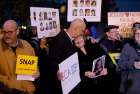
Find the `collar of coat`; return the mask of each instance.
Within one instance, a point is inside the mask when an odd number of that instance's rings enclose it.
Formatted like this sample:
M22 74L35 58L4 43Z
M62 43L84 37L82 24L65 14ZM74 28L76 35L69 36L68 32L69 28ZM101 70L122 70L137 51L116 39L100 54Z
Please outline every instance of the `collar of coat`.
M2 48L3 50L7 50L11 47L7 46L9 45L5 43L3 39L2 42ZM22 42L19 38L18 41L17 49L18 48L23 48L24 47Z

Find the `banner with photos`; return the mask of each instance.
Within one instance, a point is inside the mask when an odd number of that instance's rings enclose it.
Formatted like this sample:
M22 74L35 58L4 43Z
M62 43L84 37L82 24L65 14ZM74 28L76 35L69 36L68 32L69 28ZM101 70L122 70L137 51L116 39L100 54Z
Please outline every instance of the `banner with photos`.
M37 26L37 32L38 38L46 37L50 37L55 36L60 32L60 26L59 13L58 9L49 8L35 7L30 7L30 12L31 22L31 26Z
M108 15L108 25L118 25L119 26L119 30L120 34L123 38L128 38L132 36L132 32L131 27L132 29L132 24L135 22L140 22L140 12L109 12Z
M102 56L94 60L93 63L92 72L96 73L95 74L95 77L101 76L101 74L100 74L103 69L104 69L105 61L105 55Z
M67 20L70 21L74 20L76 18L84 18L89 22L99 22L101 19L101 6L102 0L68 0L68 9Z

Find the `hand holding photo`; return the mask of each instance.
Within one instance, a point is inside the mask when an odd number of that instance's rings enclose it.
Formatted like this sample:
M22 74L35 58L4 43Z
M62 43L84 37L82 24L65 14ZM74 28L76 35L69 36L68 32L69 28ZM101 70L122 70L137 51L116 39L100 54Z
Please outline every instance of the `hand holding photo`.
M102 74L103 69L104 70L105 59L105 55L102 56L94 60L93 63L92 72L96 73L95 74L95 77L101 76Z

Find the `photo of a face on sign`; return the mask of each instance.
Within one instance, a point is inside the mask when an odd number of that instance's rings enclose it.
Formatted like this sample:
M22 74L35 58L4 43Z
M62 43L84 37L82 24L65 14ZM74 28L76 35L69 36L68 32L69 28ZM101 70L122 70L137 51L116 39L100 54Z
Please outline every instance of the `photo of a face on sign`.
M79 11L79 16L84 16L84 11L85 10L81 9Z
M78 7L78 0L73 0L73 7Z
M84 0L80 0L80 7L83 7L84 5Z
M77 16L77 9L74 9L73 12L73 16Z
M90 0L86 0L85 2L85 6L90 7Z
M36 20L36 12L34 10L33 15L33 19Z
M52 16L55 17L56 17L56 12L52 12Z
M47 12L44 12L44 20L45 20L49 19L47 17Z
M57 27L56 21L53 21L53 28L56 29Z
M91 1L91 6L96 6L96 1L94 0Z
M52 22L50 20L49 24L49 28L51 31L52 27Z
M85 16L90 16L90 9L85 9Z
M39 20L42 21L43 19L43 13L41 11L39 14Z
M95 15L95 10L93 8L91 11L91 16L95 16L96 14Z
M48 15L48 20L52 20L52 14L49 10Z
M45 29L48 30L49 28L48 27L48 23L46 21L46 25Z
M42 21L40 24L40 31L44 31L44 27Z

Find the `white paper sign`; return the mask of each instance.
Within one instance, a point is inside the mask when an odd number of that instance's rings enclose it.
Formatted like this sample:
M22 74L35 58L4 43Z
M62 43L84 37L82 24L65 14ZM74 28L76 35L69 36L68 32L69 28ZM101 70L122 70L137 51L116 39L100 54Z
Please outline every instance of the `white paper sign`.
M67 94L75 87L76 87L77 84L81 81L79 71L80 73L79 68L78 54L76 53L74 54L65 60L60 64L59 65L59 69L61 74L62 72L63 78L61 81L62 88L63 94Z
M35 78L31 76L33 75L17 75L17 80L23 80L34 81L35 79Z
M31 22L31 26L37 26L37 32L38 38L47 37L51 37L57 35L60 31L60 26L59 13L58 9L50 8L34 7L30 7Z
M68 0L68 13L67 15L68 21L71 21L75 19L76 18L83 18L81 19L85 18L88 22L99 22L101 19L101 6L102 0Z
M102 56L94 60L93 63L92 72L93 72L97 75L94 77L102 76L100 74L103 69L104 69L105 61L105 55Z
M108 15L108 25L118 25L119 26L119 30L118 30L121 36L125 38L128 38L133 36L132 28L132 24L135 22L140 22L140 12L109 12Z

